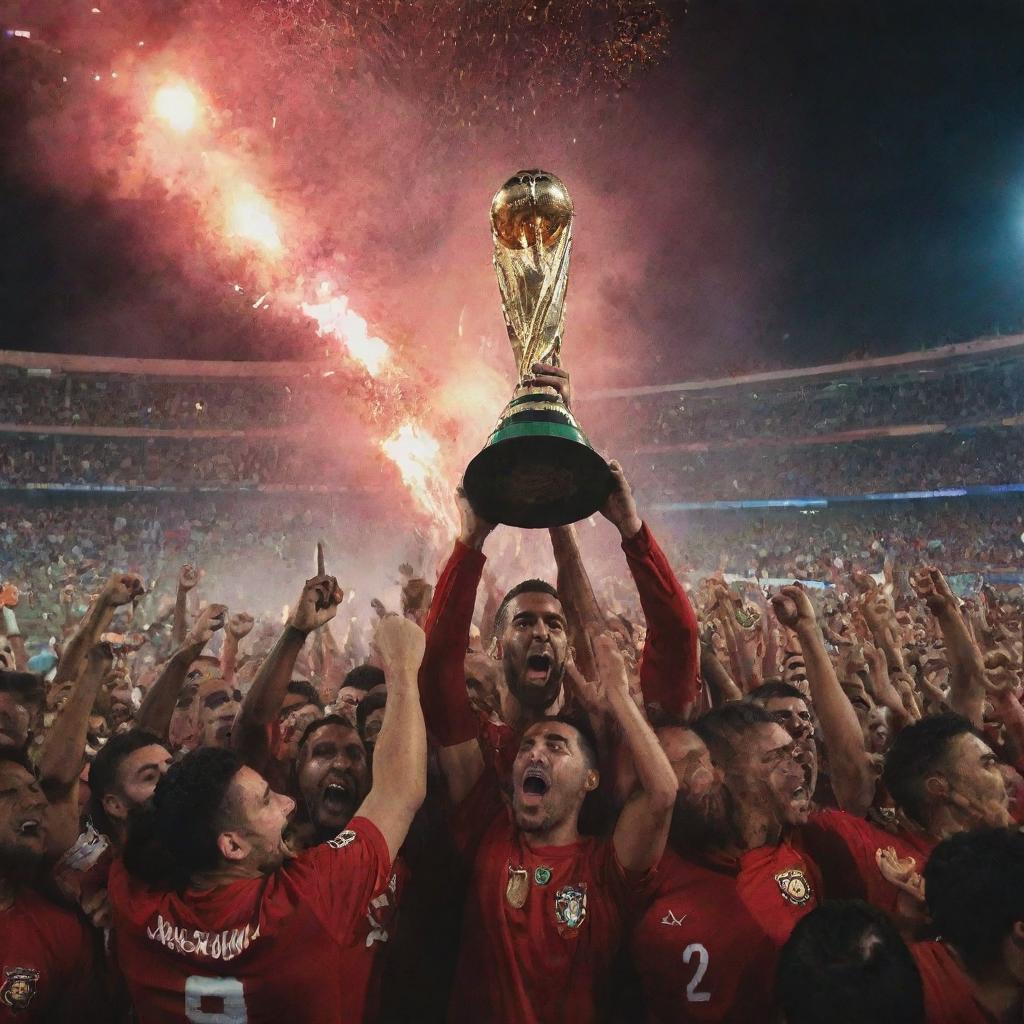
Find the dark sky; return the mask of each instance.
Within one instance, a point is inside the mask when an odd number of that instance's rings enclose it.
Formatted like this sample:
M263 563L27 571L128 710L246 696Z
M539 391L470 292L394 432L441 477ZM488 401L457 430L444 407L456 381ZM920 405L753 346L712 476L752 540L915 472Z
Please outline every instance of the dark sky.
M821 362L862 350L878 354L1019 329L1024 323L1024 4L983 0L926 4L911 0L694 0L684 18L676 10L670 56L642 86L658 127L652 140L697 137L718 191L714 217L698 223L701 236L680 242L676 232L657 239L651 272L660 281L678 281L683 300L649 305L650 341L674 375ZM0 117L0 346L11 348L96 352L96 343L76 335L74 315L138 288L132 252L139 225L106 201L59 198L12 167L24 141L17 96ZM702 259L747 264L753 274L766 269L747 333L751 339L734 353L708 352L695 361L671 350L676 318L728 314L728 292L686 291L687 280L703 280ZM247 331L225 321L220 356L266 356ZM744 251L723 253L724 240L743 245ZM641 226L656 235L658 223ZM90 246L73 244L87 234Z

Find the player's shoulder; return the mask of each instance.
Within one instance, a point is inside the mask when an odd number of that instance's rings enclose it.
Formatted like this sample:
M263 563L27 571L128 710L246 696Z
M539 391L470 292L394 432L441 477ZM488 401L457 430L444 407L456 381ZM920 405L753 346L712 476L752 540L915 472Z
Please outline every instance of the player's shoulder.
M33 889L24 889L18 895L12 910L3 924L1 945L17 947L31 945L50 950L58 960L67 956L73 956L87 940L89 928L79 913L55 902Z
M378 828L369 818L355 817L338 834L324 842L307 849L285 864L284 873L294 875L310 868L315 869L338 862L364 861L369 862L386 862L390 860L386 841Z

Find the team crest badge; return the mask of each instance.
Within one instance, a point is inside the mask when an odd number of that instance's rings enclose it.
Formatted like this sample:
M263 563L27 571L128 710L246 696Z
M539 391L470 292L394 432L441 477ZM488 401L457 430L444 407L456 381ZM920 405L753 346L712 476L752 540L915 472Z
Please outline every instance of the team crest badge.
M548 884L552 876L552 870L544 865L535 869L534 876L534 880L537 885L543 886Z
M794 868L775 875L775 879L785 900L795 906L804 906L811 900L813 893L810 884L802 870Z
M16 1011L22 1010L27 1008L37 993L37 985L40 975L39 971L30 968L18 967L5 967L3 971L4 975L3 983L0 987L0 1003Z
M577 930L586 917L587 907L587 892L585 883L578 884L561 888L555 893L555 916L559 923L564 929Z
M357 839L357 833L352 830L345 830L332 839L327 842L327 845L338 850L345 848Z

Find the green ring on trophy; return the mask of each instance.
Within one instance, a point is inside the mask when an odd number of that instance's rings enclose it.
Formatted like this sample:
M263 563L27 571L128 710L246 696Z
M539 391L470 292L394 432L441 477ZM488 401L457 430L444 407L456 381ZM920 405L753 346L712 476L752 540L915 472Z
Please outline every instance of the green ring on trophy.
M606 462L594 450L570 410L554 389L528 383L534 362L559 363L574 213L571 198L560 179L541 170L521 171L504 184L491 203L491 224L495 266L508 335L517 363L519 383L482 451L468 464L463 484L473 509L485 520L525 528L547 528L579 521L598 511L610 492L613 480Z

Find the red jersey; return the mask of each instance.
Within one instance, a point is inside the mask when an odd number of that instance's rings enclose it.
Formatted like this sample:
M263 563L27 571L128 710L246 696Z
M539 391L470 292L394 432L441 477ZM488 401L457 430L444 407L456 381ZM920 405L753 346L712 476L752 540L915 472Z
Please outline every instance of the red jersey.
M920 972L924 997L926 1024L991 1024L995 1019L975 1001L970 981L957 960L943 942L923 942L911 945L911 952Z
M96 969L92 935L78 915L53 904L32 890L20 890L11 907L0 912L0 1022L34 1024L38 1022L101 1021L95 986Z
M567 846L532 848L525 842L500 798L493 775L486 772L471 794L456 810L453 823L456 845L473 864L462 931L460 957L454 985L449 1023L583 1024L602 1019L607 1009L611 968L622 937L623 922L647 885L648 875L627 872L618 861L611 842L584 837Z
M808 853L821 870L826 896L830 899L862 899L892 914L896 912L896 903L899 890L884 879L878 867L875 856L878 849L893 846L901 858L912 856L916 862L916 870L921 874L936 843L931 837L901 829L895 835L864 819L839 810L827 809L813 813L808 823L797 830L793 842L797 848Z
M771 1018L777 954L798 920L818 905L820 894L816 868L788 844L751 850L740 858L706 858L697 863L668 851L657 868L654 897L632 932L630 950L643 990L650 1023L733 1021L754 1022Z
M280 1024L336 1024L366 1020L379 943L388 940L385 918L393 912L395 881L385 840L370 820L356 816L334 840L301 853L270 876L239 881L210 890L189 890L179 893L151 890L128 874L119 860L111 868L109 888L118 958L129 987L139 1024Z

